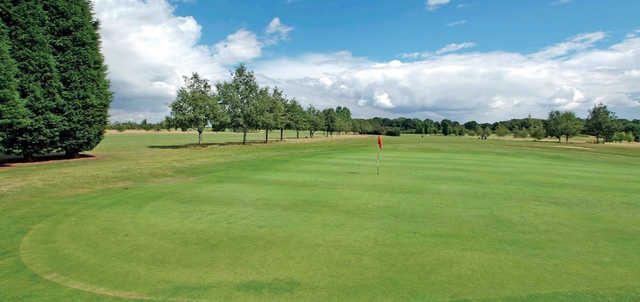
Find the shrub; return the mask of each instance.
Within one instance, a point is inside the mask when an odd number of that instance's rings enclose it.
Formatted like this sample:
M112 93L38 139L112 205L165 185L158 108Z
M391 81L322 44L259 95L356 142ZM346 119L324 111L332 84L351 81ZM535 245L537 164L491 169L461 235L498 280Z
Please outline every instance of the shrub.
M501 124L496 128L495 133L496 135L500 137L503 137L509 134L509 130L504 126Z
M398 129L386 129L384 135L389 136L400 136L401 134L400 130Z
M547 135L542 127L534 127L536 128L531 129L531 134L530 132L531 137L537 139L535 140L540 140L542 139Z
M625 140L627 136L626 133L622 132L616 132L613 136L611 140L614 142L621 142Z
M514 131L513 136L516 138L526 138L530 135L529 134L526 129L522 129Z

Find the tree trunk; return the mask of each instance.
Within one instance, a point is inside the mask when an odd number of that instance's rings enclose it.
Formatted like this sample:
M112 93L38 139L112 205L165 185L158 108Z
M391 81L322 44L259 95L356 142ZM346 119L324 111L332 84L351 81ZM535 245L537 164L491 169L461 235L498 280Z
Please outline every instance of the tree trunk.
M299 139L299 130L296 130L297 139Z
M567 144L568 144L569 138L568 134L567 136L566 134L565 139Z
M23 160L26 162L31 162L33 161L32 154L30 153L23 153Z
M268 144L268 139L269 131L268 127L265 131L265 144Z
M245 145L246 143L247 129L243 129L243 140L242 144Z
M280 141L283 141L283 137L284 139L283 134L284 130L282 127L280 130Z
M313 138L313 131L311 130L309 130L309 137L312 138Z
M202 129L198 129L198 145L201 145L202 141L202 137L203 131Z
M596 136L596 144L599 144L599 136Z

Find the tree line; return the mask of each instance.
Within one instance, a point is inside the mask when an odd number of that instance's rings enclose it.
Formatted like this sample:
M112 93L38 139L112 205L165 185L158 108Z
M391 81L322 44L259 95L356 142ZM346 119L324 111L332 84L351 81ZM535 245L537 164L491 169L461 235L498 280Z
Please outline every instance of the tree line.
M328 135L335 133L347 133L370 134L398 136L402 133L409 133L454 136L470 135L486 139L493 134L502 137L509 135L519 138L531 137L537 140L550 137L568 142L570 138L579 135L594 135L597 142L628 141L640 141L640 120L631 121L620 119L604 105L600 104L593 107L586 119L580 119L572 112L551 111L547 119L538 119L530 117L492 123L480 123L473 121L462 123L446 119L440 121L403 118L392 119L375 117L370 119L352 119L350 108L342 106L320 110L312 106L305 109L294 99L287 98L282 90L276 88L260 87L256 82L254 74L243 64L232 72L230 81L220 82L214 85L196 73L184 78L184 84L177 92L177 99L170 105L171 113L162 123L150 124L145 121L139 125L134 123L120 123L112 126L121 130L136 126L140 129L149 129L172 128L185 130L194 129L198 132L198 143L202 142L202 135L206 128L221 131L229 128L243 133L243 143L246 143L246 135L248 131L260 129L264 130L266 143L271 131L278 130L282 141L284 129L295 130L299 139L301 131L309 131L309 137L313 137L315 132L323 131Z
M198 132L198 144L202 143L202 135L205 129L220 130L231 129L243 133L242 143L246 145L248 132L259 129L265 130L265 143L269 142L269 134L274 131L279 131L280 140L284 139L284 129L295 130L297 139L302 131L308 131L309 137L313 137L317 131L323 131L327 134L353 132L351 111L346 107L328 108L321 111L313 106L305 108L293 98L288 98L283 91L277 88L261 87L257 84L254 73L248 70L245 65L240 65L231 74L231 80L213 84L196 73L184 78L184 85L178 89L176 100L170 104L170 114L162 124L169 128L186 130L193 129Z
M101 140L108 120L108 108L112 98L106 76L106 67L100 51L100 37L97 30L99 25L93 16L90 3L85 0L44 0L34 1L12 0L0 0L0 152L7 154L21 154L26 161L31 161L33 155L55 152L63 152L71 158L80 152L93 149Z

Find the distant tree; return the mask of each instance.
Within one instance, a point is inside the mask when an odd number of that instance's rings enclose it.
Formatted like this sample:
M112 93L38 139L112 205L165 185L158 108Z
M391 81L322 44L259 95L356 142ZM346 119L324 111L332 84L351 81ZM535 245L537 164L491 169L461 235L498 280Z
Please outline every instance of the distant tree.
M547 136L556 137L560 141L562 137L565 137L567 144L569 139L569 138L579 134L583 127L583 123L576 117L574 113L570 112L566 112L552 111L549 115L548 121L546 127Z
M622 132L616 132L612 137L611 141L619 143L625 141L626 139L626 133Z
M198 133L198 144L202 144L202 133L209 124L215 124L223 122L225 118L224 110L218 103L218 99L212 92L212 88L208 80L201 77L196 73L192 73L191 77L183 77L184 81L184 86L178 89L176 100L170 106L171 111L170 122L174 128L179 128L186 132L189 129L195 129Z
M312 139L315 133L315 132L320 130L325 129L324 117L323 116L321 111L310 105L307 110L306 113L306 117L308 121L309 133L309 134Z
M350 131L351 127L351 123L352 117L349 108L345 107L338 106L335 110L336 118L336 127L335 127L338 132L346 132Z
M274 129L280 129L280 141L284 140L284 130L289 123L290 125L289 116L286 111L289 101L285 96L283 91L279 89L275 87L271 95L272 98L275 103L273 108L273 112L272 114L274 122Z
M529 135L528 131L526 129L522 128L523 129L518 129L513 132L514 139L515 138L527 138Z
M61 107L63 120L59 137L59 143L58 148L65 152L68 157L75 157L79 152L93 149L101 140L108 121L108 110L112 97L106 75L106 67L100 51L100 37L98 33L98 22L94 20L89 1L83 0L41 0L48 17L47 27L52 47L52 53L55 58L61 84L60 95L64 105Z
M261 118L258 113L262 110L260 105L257 101L259 96L259 87L256 81L254 73L248 70L245 65L240 65L232 73L232 78L231 82L225 82L216 84L217 91L223 105L226 106L231 126L235 129L241 129L243 133L243 144L246 144L247 132L251 129L258 129L261 122Z
M294 99L293 99L288 102L286 107L287 123L287 127L296 131L296 138L300 138L299 132L303 129L307 129L309 126L308 118L304 110L300 104Z
M445 136L452 134L453 130L453 126L451 121L446 119L443 119L440 124L442 129L442 134Z
M588 117L585 122L585 132L596 137L596 143L600 143L600 138L603 138L603 142L606 142L607 140L612 138L615 133L619 128L616 122L616 118L614 113L608 110L607 106L603 104L598 104L591 109L589 113Z
M322 114L323 118L326 132L326 136L327 136L337 130L337 118L335 110L333 108L329 108L324 110L323 109Z
M260 128L265 129L265 143L268 143L269 131L273 129L283 129L286 124L286 118L285 111L286 101L281 91L275 88L271 94L267 88L263 88L259 90L258 102L257 105L261 108L255 112L260 121ZM283 139L281 130L281 140Z
M545 132L542 126L538 126L531 129L530 132L531 137L537 139L535 140L540 140L544 138L545 136Z
M496 128L495 133L497 136L502 137L506 136L509 134L509 130L502 124L499 124Z

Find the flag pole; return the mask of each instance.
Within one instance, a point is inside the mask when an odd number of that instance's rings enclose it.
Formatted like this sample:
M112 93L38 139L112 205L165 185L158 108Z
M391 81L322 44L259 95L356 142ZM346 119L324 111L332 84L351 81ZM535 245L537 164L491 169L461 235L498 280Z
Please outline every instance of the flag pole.
M380 168L380 148L378 148L377 157L377 176L379 176Z

